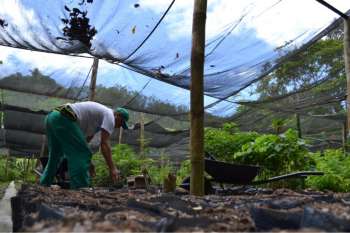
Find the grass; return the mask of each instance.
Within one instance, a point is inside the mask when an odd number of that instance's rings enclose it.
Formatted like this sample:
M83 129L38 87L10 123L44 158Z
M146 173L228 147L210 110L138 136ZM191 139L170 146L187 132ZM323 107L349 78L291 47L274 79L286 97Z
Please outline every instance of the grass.
M0 182L0 198L1 200L3 196L5 192L5 191L8 186L9 183L7 182Z

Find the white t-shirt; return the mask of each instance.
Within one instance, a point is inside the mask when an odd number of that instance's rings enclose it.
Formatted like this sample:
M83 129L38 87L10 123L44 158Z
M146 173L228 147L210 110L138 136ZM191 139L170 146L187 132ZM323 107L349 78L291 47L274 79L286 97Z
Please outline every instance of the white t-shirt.
M69 104L72 109L77 116L78 120L77 121L79 125L85 136L89 137L94 135L102 129L106 130L111 136L114 129L115 124L115 120L113 110L101 104L92 101L84 102Z

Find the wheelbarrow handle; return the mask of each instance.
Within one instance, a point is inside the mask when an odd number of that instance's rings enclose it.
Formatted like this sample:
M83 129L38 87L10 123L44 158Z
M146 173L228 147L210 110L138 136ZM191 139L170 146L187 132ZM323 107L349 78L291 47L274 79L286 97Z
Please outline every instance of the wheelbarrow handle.
M324 175L324 172L316 171L300 171L302 172L297 172L283 175L274 177L264 180L260 180L249 183L255 185L268 183L280 180L292 178L305 178L309 176L320 176Z

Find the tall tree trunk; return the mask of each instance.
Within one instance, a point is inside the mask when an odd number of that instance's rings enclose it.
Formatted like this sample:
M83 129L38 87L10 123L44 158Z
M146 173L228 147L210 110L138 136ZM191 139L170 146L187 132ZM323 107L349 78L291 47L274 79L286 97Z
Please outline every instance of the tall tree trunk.
M191 63L191 114L190 118L191 122L191 133L190 137L191 155L191 171L190 194L199 196L204 195L204 127L204 108L203 85L204 56L205 52L205 28L206 18L207 0L195 0L194 3L193 22L192 27L192 40Z

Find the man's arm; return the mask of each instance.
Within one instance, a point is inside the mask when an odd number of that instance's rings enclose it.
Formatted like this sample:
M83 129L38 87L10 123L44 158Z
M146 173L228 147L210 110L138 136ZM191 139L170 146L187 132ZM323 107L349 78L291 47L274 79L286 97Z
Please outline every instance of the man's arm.
M106 130L102 129L101 130L101 151L103 155L110 172L110 175L112 179L114 182L118 181L119 177L119 172L116 168L113 163L111 150L110 143L110 136L108 132Z

